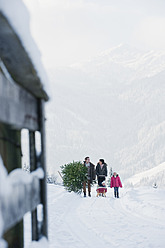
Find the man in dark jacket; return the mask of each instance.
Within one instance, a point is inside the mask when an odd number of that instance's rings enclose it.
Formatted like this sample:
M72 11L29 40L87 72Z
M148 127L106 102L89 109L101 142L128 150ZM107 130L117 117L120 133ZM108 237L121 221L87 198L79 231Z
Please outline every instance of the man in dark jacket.
M88 170L87 181L87 182L83 182L83 187L84 197L86 197L86 183L88 184L88 196L91 197L91 184L93 181L94 179L95 181L95 165L90 162L90 158L88 157L86 157L84 162L84 166L86 166Z
M101 186L103 181L105 181L105 177L107 176L107 165L104 161L104 159L100 159L96 167L96 173L98 181L98 185Z

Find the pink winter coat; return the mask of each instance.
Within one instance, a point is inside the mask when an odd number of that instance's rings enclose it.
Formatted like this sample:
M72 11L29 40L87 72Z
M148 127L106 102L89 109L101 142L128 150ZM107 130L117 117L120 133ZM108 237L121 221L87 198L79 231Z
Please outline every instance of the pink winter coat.
M119 176L117 174L116 179L113 175L111 178L111 181L110 185L111 189L113 187L122 187L122 184Z

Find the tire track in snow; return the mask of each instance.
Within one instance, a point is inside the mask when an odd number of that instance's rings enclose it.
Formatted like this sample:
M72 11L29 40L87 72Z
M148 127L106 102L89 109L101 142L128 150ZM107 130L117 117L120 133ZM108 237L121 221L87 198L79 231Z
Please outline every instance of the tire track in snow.
M130 204L135 204L136 208L136 202L134 203L135 198L128 197L130 192L122 193L120 199L114 199L108 192L106 198L101 197L99 198L95 197L96 193L95 188L92 188L92 198L83 198L72 193L70 194L61 189L59 193L55 194L56 199L50 201L49 210L49 222L51 218L50 231L49 229L50 248L93 248L93 247L98 248L102 247L107 248L135 248L164 248L163 232L165 232L164 228L161 230L158 225L151 226L151 223L142 217L136 216L134 212L127 209Z
M107 209L106 204L106 202L108 197L104 198L100 197L97 198L93 196L89 201L87 201L85 200L84 204L80 206L79 211L79 217L86 227L89 230L93 233L95 233L95 235L101 242L103 247L109 247L113 248L117 247L116 243L112 241L111 236L108 230L109 223L110 223L108 218L109 214L109 205ZM87 211L88 207L90 209ZM88 247L93 247L92 245ZM108 232L108 235L105 234ZM108 238L106 237L107 235L108 237ZM90 206L89 204L90 201ZM92 209L91 207L92 205Z
M99 198L95 201L94 210L89 212L93 215L91 217L88 212L88 215L86 221L87 228L91 229L94 232L103 240L105 244L104 247L121 247L134 248L132 247L141 248L157 248L159 247L164 248L164 244L159 237L159 233L162 238L163 236L163 230L157 226L150 227L152 226L147 222L143 219L142 221L138 216L134 216L134 213L128 212L122 207L121 203L125 196L126 192L120 199L116 199L111 197ZM88 205L85 205L81 210L81 215L84 216L84 212ZM96 224L95 225L91 225L90 219L94 219Z
M86 199L80 198L80 199L79 203L74 206L74 209L72 209L72 214L71 212L68 216L67 214L66 222L68 226L74 235L75 236L80 239L77 247L81 247L85 248L90 247L100 248L104 243L100 240L94 232L92 232L92 228L87 228L86 224L80 220L82 219L80 218L79 217L79 209L81 205L82 205L84 200L89 200L88 206L89 206L88 210L87 210L89 214L90 214L92 207L92 205L95 203L90 199ZM74 219L74 223L73 221Z
M136 218L141 219L141 221L146 222L151 225L157 225L157 228L165 228L165 224L163 220L162 222L162 217L161 215L161 219L157 220L154 215L152 219L143 214L142 216L142 211L140 211L140 215L137 211L137 209L139 208L139 204L142 210L145 208L149 211L149 208L152 207L152 209L156 209L157 212L164 212L164 208L163 208L158 205L153 205L153 202L149 204L149 203L144 202L144 200L141 200L137 198L139 196L134 193L134 197L132 197L132 191L137 192L133 189L130 193L130 189L127 193L128 193L127 196L131 197L126 202L124 197L120 202L120 206L123 210L125 212L129 215L131 215L135 217ZM131 209L130 205L129 207L129 202L131 201L134 202L134 203L136 207L135 209ZM165 220L165 215L164 218Z
M120 248L122 242L124 247L131 247L129 248L135 247L135 243L136 244L136 248L152 248L150 247L156 248L160 247L163 248L164 246L164 241L161 240L160 237L163 237L163 232L165 232L165 228L162 229L162 226L157 223L157 226L153 225L153 224L152 220L144 218L140 214L140 212L138 216L132 211L128 211L126 207L126 203L129 204L129 202L125 201L125 197L121 197L120 199L114 199L115 203L112 209L114 210L114 206L115 206L116 211L113 211L113 215L115 216L117 222L120 223L120 227L121 231L118 236L115 237L115 233L112 233L118 243ZM135 199L133 198L129 198L129 201L133 201ZM110 205L110 200L106 202Z
M49 209L49 221L51 221L50 225L51 227L49 231L50 235L50 248L55 248L53 247L62 248L66 247L69 248L84 248L91 247L100 248L104 243L98 239L97 235L90 230L81 220L79 217L79 208L86 200L91 202L88 203L89 207L89 213L94 203L94 198L90 198L85 199L72 193L72 195L66 192L62 192L63 198L60 194L56 194L57 198L54 205L54 203L48 206L52 209ZM53 233L55 233L55 238L53 234ZM54 207L54 212L53 210Z

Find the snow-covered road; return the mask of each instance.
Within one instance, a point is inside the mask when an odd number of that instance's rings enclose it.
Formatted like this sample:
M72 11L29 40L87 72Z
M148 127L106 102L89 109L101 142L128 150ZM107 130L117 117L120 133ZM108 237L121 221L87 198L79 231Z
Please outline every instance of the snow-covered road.
M120 189L120 199L113 198L113 190L108 187L107 197L105 198L101 197L97 198L95 188L92 189L92 197L85 198L76 194L67 192L60 186L49 185L48 190L49 227L49 234L50 248L98 248L102 247L107 248L114 248L118 247L123 248L165 248L165 190L161 189L146 188L136 189ZM27 239L29 235L26 231L26 247L28 247L28 243Z

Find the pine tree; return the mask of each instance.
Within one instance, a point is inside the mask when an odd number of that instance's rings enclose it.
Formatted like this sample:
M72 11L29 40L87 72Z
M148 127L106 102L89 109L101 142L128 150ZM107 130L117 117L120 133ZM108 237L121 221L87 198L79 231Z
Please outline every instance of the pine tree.
M111 178L113 175L113 171L111 166L110 170L110 174L109 172Z
M50 184L57 184L57 176L53 174L51 174L51 175L47 173L47 183Z
M72 163L66 164L62 166L61 165L63 180L63 184L66 190L70 192L72 192L72 191L79 194L82 192L82 183L87 180L87 169L80 161L76 162L73 161Z

